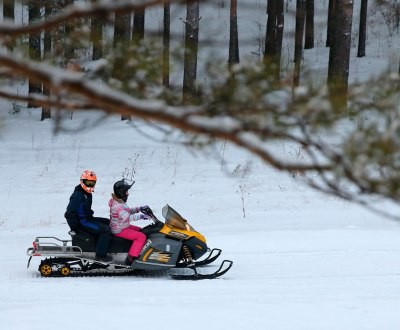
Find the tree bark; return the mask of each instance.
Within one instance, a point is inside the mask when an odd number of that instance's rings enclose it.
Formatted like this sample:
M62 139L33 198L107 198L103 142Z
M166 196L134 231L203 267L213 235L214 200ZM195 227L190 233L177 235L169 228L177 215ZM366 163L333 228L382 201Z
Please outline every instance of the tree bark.
M14 11L15 7L15 0L3 0L3 17L14 21L15 15Z
M400 76L400 60L399 62L399 69L398 72Z
M335 107L346 108L348 83L350 55L352 20L354 0L337 0L335 10L336 26L333 37L333 43L330 48L328 74L328 84L330 89L331 99Z
M92 60L97 60L103 57L103 29L104 19L100 16L95 16L97 17L92 17L91 22L91 39L93 48L92 49ZM93 1L91 2L96 4L97 0L90 0Z
M29 33L29 58L35 61L41 61L41 37L40 33ZM28 5L28 15L29 23L31 24L35 21L40 20L41 16L40 9L40 5L37 1L33 0L29 0ZM42 84L39 80L29 79L28 88L29 93L38 94L42 94ZM30 108L35 107L35 104L28 103L27 107Z
M185 43L184 66L183 89L183 104L187 103L193 99L196 91L197 61L198 45L199 23L199 0L195 0L187 3L187 12L185 26Z
M43 48L43 54L44 60L48 60L51 59L52 41L52 33L49 31L45 31L44 33ZM50 0L46 0L44 4L45 8L45 16L46 18L52 15L53 13L53 5ZM52 118L51 117L51 110L50 106L43 106L42 109L41 121ZM43 85L43 94L49 97L51 92L50 87L46 85Z
M270 71L274 75L276 79L279 79L280 73L280 69L281 55L283 35L284 25L284 0L269 0L267 6L267 14L268 16L265 42L264 61L269 67Z
M137 43L144 39L145 27L145 8L143 8L143 9L135 11L134 14L133 27L132 36L132 40L136 43Z
M327 35L326 43L326 47L330 47L332 45L332 41L335 27L335 14L336 0L329 0L328 18Z
M307 0L306 3L306 15L305 36L305 43L304 48L306 49L310 49L314 48L314 0Z
M295 87L299 85L301 67L301 63L303 48L304 25L305 25L306 4L306 0L297 0L296 7L296 11L295 44L294 62L295 64L293 86Z
M69 61L75 58L75 48L71 42L72 41L68 41L69 37L70 39L74 30L74 26L73 22L70 21L65 23L65 31L64 29L65 34L65 38L67 41L64 45L64 55L65 61L64 59L64 64L67 65ZM64 7L67 7L74 4L74 0L64 0Z
M168 0L164 3L163 32L163 84L165 87L169 87L169 79L170 69L169 63L170 41L170 4Z
M276 34L277 24L277 18L276 1L272 0L273 1L269 0L267 4L267 13L268 19L267 17L266 34L265 40L264 59L265 59L269 58L275 55Z
M130 42L131 20L131 14L119 14L115 13L114 32L114 39L113 41L115 49L122 47L126 48ZM124 70L124 60L121 56L117 56L114 63L112 74L113 77L118 79L118 78L123 76ZM130 120L131 116L121 115L121 120Z
M357 57L364 57L365 55L366 40L367 20L367 16L368 0L361 0L360 16L359 29L359 39Z
M4 19L6 19L10 20L14 22L15 18L15 0L3 0L3 15ZM7 43L7 45L8 49L13 50L13 49L15 45L15 40L9 40Z
M237 0L231 0L230 15L230 29L229 50L228 65L230 67L235 64L239 63L240 60L239 55L239 41L238 36L237 13Z

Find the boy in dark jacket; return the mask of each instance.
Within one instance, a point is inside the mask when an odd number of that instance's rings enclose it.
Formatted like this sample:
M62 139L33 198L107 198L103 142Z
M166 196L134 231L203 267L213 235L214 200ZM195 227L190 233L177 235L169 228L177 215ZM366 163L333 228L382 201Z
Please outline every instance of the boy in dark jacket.
M65 218L72 231L79 232L80 229L98 235L96 250L96 259L103 261L110 261L107 255L109 244L110 236L109 219L97 217L93 217L94 211L91 209L92 205L92 195L97 179L96 175L93 171L85 170L80 177L80 184L76 186L70 198L70 200L65 213Z

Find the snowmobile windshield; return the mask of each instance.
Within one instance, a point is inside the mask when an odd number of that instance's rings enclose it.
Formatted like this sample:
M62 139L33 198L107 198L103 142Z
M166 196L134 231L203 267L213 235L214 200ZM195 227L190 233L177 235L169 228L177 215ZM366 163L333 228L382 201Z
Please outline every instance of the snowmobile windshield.
M166 221L164 222L168 225L169 225L185 230L191 231L195 231L195 229L190 225L189 224L186 219L185 219L177 212L171 207L169 205L165 205L162 210L162 214Z

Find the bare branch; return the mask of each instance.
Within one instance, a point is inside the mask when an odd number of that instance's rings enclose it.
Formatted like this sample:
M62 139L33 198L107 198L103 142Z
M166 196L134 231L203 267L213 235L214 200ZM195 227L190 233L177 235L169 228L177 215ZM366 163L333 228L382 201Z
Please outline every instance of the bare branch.
M85 79L83 73L70 72L44 64L20 59L4 54L0 54L0 65L11 68L13 72L28 78L33 77L52 87L53 92L63 100L61 104L68 104L62 97L67 94L70 101L72 95L80 96L79 101L87 108L96 108L109 113L118 113L163 123L182 130L196 134L203 134L210 137L227 140L257 155L267 163L280 170L297 171L301 172L310 171L325 171L330 169L330 165L326 166L314 164L289 164L279 160L265 149L261 140L253 133L243 134L246 130L240 121L228 117L214 118L208 118L204 116L204 109L200 107L171 107L160 101L149 101L139 100L104 85L100 86L96 83ZM262 132L263 138L276 135L266 130Z

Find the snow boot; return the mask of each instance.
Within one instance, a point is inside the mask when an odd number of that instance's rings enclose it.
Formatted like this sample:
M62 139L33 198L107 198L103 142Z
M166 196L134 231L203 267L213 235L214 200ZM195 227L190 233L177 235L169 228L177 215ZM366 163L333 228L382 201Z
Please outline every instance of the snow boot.
M134 262L137 257L132 256L128 255L125 261L125 264L130 266Z

